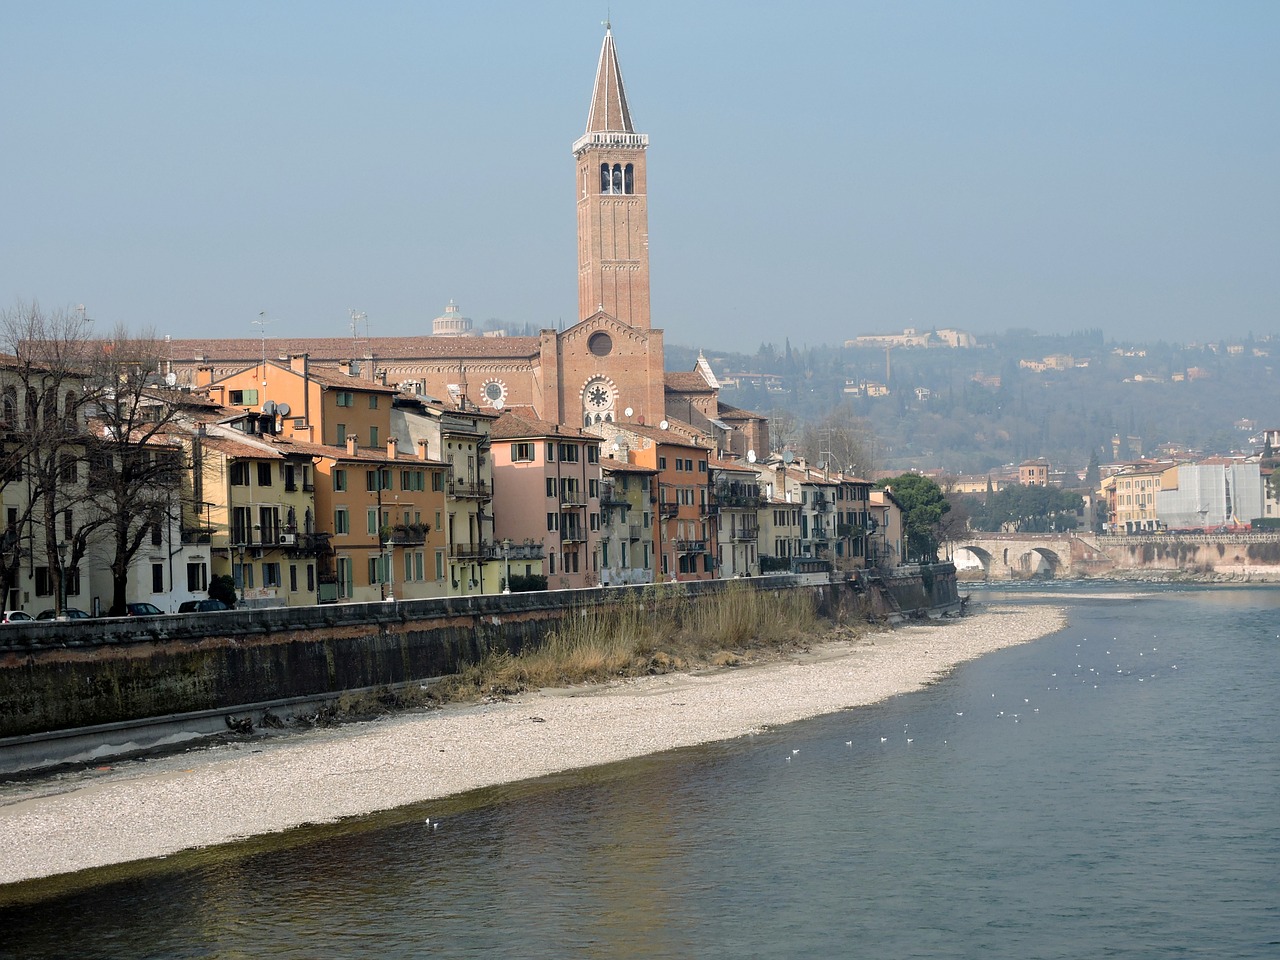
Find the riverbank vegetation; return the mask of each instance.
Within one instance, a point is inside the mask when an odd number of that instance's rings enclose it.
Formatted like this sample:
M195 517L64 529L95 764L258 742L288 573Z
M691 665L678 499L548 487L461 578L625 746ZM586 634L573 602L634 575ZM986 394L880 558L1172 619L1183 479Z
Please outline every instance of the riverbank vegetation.
M764 661L808 646L816 636L841 626L818 615L816 595L809 590L756 590L744 584L731 584L722 592L690 597L678 586L659 584L639 595L617 603L585 605L570 615L541 644L513 655L505 651L492 653L482 661L431 686L431 697L441 703L510 696L527 690L710 667L729 667ZM850 628L859 632L867 627L863 622Z

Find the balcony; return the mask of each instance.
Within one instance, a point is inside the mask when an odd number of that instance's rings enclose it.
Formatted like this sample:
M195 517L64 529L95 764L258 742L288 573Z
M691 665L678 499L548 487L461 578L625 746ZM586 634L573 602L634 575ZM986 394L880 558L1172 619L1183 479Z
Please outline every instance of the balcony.
M562 490L560 494L560 503L562 507L585 507L587 500L580 490Z
M403 524L403 523L381 528L380 535L383 543L393 545L424 545L426 535L430 528L427 524L419 523Z
M479 561L493 558L493 545L486 541L475 543L456 543L449 546L449 558L457 560Z
M759 531L758 527L748 527L746 528L739 528L731 534L732 541L756 541L759 537Z
M678 553L705 553L707 549L705 540L676 540L676 547Z
M614 507L624 509L630 508L632 504L624 498L616 493L606 486L601 488L599 498L599 502L602 508Z
M282 535L282 546L288 555L296 557L312 556L329 550L329 543L330 535L326 533L299 533ZM292 542L287 542L286 537L293 537Z
M629 540L636 541L642 539L642 533L643 527L639 524L629 524L627 527L627 535Z
M584 542L586 538L585 530L580 527L570 526L561 530L561 539L563 543L580 542Z
M452 497L460 499L491 499L492 493L489 484L482 480L478 481L461 481L450 478L447 484L447 492Z
M207 544L211 543L212 533L212 528L182 528L180 533L181 539L181 543L185 545L202 544Z
M759 509L763 503L763 498L758 494L730 491L717 490L715 496L716 503L722 508L745 509Z
M672 519L679 515L679 504L673 503L660 503L658 506L658 514L661 519Z

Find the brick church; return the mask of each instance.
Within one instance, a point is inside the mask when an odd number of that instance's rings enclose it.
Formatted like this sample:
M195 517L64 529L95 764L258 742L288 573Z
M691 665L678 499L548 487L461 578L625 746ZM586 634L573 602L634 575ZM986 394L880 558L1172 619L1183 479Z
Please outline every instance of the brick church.
M573 145L578 244L579 321L563 331L545 329L536 337L474 336L452 303L429 335L397 337L181 339L167 341L169 368L182 383L208 383L268 362L306 356L313 366L335 366L349 375L371 379L448 402L498 411L510 407L528 407L539 419L580 427L601 423L663 425L730 455L768 451L767 420L719 401L719 383L702 358L692 372L664 373L663 330L651 326L646 159L649 138L634 127L611 30L606 27L584 132Z

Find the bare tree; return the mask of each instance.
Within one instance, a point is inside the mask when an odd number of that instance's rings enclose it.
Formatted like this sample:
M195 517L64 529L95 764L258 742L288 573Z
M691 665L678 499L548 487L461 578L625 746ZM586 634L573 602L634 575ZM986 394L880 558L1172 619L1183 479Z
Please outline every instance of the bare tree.
M100 343L91 374L97 389L95 408L91 412L92 437L87 448L92 503L96 514L105 518L112 579L111 614L125 613L130 564L149 537L165 544L174 533L172 518L180 499L184 462L183 448L168 437L180 408L178 393L160 377L161 343L150 331L135 337L119 326L110 337Z
M857 415L847 404L830 411L819 420L805 424L800 437L801 452L811 465L824 463L834 472L838 471L853 475L868 476L874 468L873 459L876 446L876 437L871 422Z
M16 579L25 552L36 569L38 586L49 590L55 598L55 609L61 612L66 570L76 570L83 551L72 553L70 565L64 558L65 545L78 539L83 548L85 531L76 539L76 514L86 492L78 469L84 450L83 410L94 398L87 370L94 352L83 312L44 312L37 302L20 303L0 315L0 333L6 353L0 373L0 415L4 429L0 493L4 494L6 514L3 537L4 561L0 565L0 584L6 597ZM48 583L39 583L42 574L48 577Z

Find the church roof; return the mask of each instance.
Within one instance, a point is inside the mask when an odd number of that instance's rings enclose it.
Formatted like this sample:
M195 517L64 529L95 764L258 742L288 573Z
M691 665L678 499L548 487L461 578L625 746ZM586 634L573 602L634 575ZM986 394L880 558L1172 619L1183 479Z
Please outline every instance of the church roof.
M526 408L504 410L493 425L490 434L492 439L497 440L526 439L558 436L585 440L600 443L600 437L585 432L577 428L542 420Z
M683 393L710 393L714 390L697 370L689 372L671 371L666 372L664 377L665 387L667 391Z
M601 52L586 129L587 133L610 131L634 132L611 29L607 25Z
M532 358L540 353L540 339L536 337L450 337L409 336L405 337L374 337L357 340L347 337L267 338L265 345L268 360L306 353L315 361L335 361L367 358L371 355L377 359L455 359ZM262 339L248 338L171 339L163 344L168 359L179 362L206 361L244 361L247 365L261 360L264 345Z

